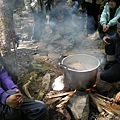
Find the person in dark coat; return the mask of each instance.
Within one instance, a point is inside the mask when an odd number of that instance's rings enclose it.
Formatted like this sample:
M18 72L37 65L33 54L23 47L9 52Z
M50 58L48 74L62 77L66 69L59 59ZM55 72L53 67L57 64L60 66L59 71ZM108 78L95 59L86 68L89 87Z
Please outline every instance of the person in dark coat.
M46 115L47 111L47 108L44 102L36 100L29 99L25 98L23 98L23 96L20 91L20 90L17 85L15 85L11 78L8 74L7 72L1 64L0 66L0 120L45 120Z
M101 1L95 0L85 0L85 4L87 16L87 38L85 39L91 39L92 35L95 33L98 28L98 19L99 21L98 16L99 14Z
M117 31L114 35L110 36L104 36L103 39L103 43L105 44L106 48L106 53L108 54L115 55L115 59L114 64L110 62L114 62L113 61L109 62L109 68L106 70L102 72L98 75L98 78L101 80L103 80L110 83L116 82L120 80L120 19L119 17L117 24ZM120 91L116 96L115 98L116 102L120 102Z

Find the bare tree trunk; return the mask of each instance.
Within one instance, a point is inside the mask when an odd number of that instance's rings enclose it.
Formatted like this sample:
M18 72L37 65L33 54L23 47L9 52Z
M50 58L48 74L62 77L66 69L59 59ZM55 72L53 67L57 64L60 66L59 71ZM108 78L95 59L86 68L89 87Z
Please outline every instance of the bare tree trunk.
M0 4L0 52L1 56L5 56L8 52L9 54L11 50L11 48L10 44L12 40L11 41L12 35L12 27L11 26L12 18L8 9L2 4Z
M10 12L8 8L5 7L1 1L3 0L0 0L0 64L2 64L8 72L12 78L15 77L15 79L18 74L18 70L16 60L15 51L11 51L11 43L13 43L13 22L12 24L13 20L13 17Z

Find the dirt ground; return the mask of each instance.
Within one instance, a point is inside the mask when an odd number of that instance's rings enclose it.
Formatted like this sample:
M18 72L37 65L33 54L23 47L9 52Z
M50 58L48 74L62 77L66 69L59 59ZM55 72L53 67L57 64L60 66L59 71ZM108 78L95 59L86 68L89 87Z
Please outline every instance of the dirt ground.
M18 72L20 73L18 77L19 80L18 81L18 85L22 85L26 83L27 81L25 80L24 82L19 81L22 77L29 73L29 68L34 56L36 55L40 55L44 60L51 64L52 64L54 69L48 70L48 69L45 71L39 72L39 77L42 76L42 78L45 74L45 73L49 71L50 72L52 76L52 80L60 74L60 72L56 71L56 66L60 55L80 54L88 54L93 55L99 59L100 60L104 59L104 50L100 40L86 40L84 39L84 35L86 35L86 21L83 22L80 14L78 15L72 15L74 25L77 26L76 29L80 25L80 28L75 30L74 32L72 31L73 34L66 35L62 38L58 35L60 34L52 33L52 37L47 34L44 35L44 39L38 41L34 41L30 40L31 35L32 31L33 19L32 15L26 11L25 12L25 8L20 8L15 11L14 15L15 29L17 34L20 38L19 43L19 48L18 46L15 52L16 53L15 55L18 66ZM34 96L36 99L42 86L41 85L41 78L40 81L36 81L31 84L29 89L32 96ZM50 115L50 120L66 120L66 118L58 112L54 111L55 110L50 109L49 113L51 116ZM71 10L71 6L70 6L66 3L65 5L68 10ZM81 25L82 23L83 25L82 27ZM47 57L47 61L46 59Z

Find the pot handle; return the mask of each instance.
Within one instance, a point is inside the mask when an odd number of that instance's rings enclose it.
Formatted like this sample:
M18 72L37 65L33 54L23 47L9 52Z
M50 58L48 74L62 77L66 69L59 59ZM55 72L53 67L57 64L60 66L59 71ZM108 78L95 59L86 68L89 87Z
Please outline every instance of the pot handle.
M61 62L63 59L64 58L68 56L62 55L58 58L58 63L62 63Z
M61 63L61 62L63 59L64 58L68 56L61 55L58 60L58 65L62 68L69 70L70 69L74 69L70 67Z
M57 62L58 66L60 66L62 68L66 69L69 68L65 65L61 63L63 59L64 58L68 56L61 55L58 59L58 64Z

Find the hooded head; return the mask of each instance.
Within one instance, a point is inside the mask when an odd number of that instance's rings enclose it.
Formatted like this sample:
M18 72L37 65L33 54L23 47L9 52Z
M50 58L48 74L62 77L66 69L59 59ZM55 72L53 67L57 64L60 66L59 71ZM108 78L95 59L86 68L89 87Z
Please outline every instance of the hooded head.
M108 2L111 2L112 1L116 3L118 7L120 4L120 0L108 0Z

